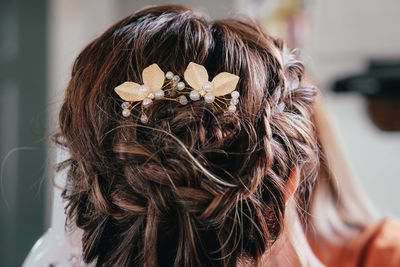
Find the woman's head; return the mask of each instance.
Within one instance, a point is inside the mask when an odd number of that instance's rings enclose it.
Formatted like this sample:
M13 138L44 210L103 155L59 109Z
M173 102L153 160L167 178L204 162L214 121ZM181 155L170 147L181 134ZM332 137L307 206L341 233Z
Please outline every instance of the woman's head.
M60 115L60 140L70 151L68 186L64 192L68 205L68 218L84 231L83 240L84 259L88 262L96 259L99 266L135 266L232 266L240 260L256 264L282 231L285 206L286 183L293 168L299 171L300 183L295 195L301 209L306 209L318 165L318 148L311 117L315 88L300 86L304 66L288 53L282 42L267 35L254 22L235 19L212 21L193 10L180 6L162 6L142 10L118 22L87 46L76 59ZM121 116L121 100L113 89L125 81L141 82L142 69L156 62L164 72L171 71L182 77L189 62L201 64L206 68L211 78L224 71L238 75L240 79L236 89L241 94L236 113L226 115L201 101L191 102L187 105L166 101L155 101L147 110L149 123L141 124L139 111L128 118Z

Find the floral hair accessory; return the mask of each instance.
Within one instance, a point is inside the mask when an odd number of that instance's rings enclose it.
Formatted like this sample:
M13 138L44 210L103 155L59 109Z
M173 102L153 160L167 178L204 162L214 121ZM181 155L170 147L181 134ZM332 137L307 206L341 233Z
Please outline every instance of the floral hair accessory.
M123 111L122 113L124 117L128 117L131 113L132 109L141 103L141 110L142 112L141 121L145 123L148 119L143 109L149 106L152 102L154 98L158 99L162 99L164 96L164 91L161 89L165 81L165 73L161 70L157 64L152 64L143 70L142 74L143 84L139 84L134 82L125 82L114 89L117 94L124 100L127 101L122 104ZM135 105L131 106L131 102L137 102Z
M121 105L123 109L122 114L125 117L130 116L133 109L140 105L141 111L140 121L147 124L148 118L144 110L155 100L165 100L176 101L183 105L188 104L187 94L191 100L195 101L200 100L202 96L205 102L212 104L215 109L226 110L230 112L235 112L238 103L239 93L235 89L239 79L238 76L225 72L219 73L210 83L207 71L202 65L190 62L184 73L185 81L192 87L186 87L185 83L181 81L179 76L173 74L170 70L165 74L156 63L145 68L142 73L143 84L130 81L125 82L114 88L115 92L125 101ZM230 94L230 99L223 97Z
M238 104L239 92L234 91L239 80L239 76L226 72L222 72L217 75L213 78L210 83L208 73L204 66L191 62L190 62L187 68L184 73L184 77L186 82L193 88L189 96L191 100L196 101L203 97L206 103L212 103L216 107L223 110L223 108L219 105L223 105L231 112L236 112L236 105ZM227 99L223 97L221 97L231 93L231 99ZM227 104L227 101L230 101L230 105Z

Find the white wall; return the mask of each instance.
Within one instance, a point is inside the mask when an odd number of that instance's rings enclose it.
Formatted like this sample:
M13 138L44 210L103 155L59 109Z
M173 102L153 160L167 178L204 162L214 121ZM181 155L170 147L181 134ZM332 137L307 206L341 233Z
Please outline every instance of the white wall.
M400 36L398 27L400 20L398 13L400 9L400 0L354 0L350 1L346 0L324 1L312 1L316 4L310 8L312 16L312 36L305 50L306 59L316 80L322 89L328 89L334 79L355 73L362 72L368 59L373 58L400 58ZM375 127L367 116L365 99L357 95L336 95L326 92L326 102L341 141L342 147L359 184L364 190L382 215L394 215L400 217L400 195L397 191L400 187L400 132L394 133L383 132ZM398 121L400 118L392 118Z

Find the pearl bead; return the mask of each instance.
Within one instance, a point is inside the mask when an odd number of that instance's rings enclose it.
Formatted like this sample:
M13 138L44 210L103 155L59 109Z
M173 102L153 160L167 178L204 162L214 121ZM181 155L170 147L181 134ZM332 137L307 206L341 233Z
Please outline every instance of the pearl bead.
M143 101L143 103L142 103L144 107L148 107L152 102L153 101L149 98L145 98Z
M196 101L200 99L200 93L196 90L194 90L190 92L189 96L191 100Z
M204 90L209 91L212 89L212 83L208 81L204 83L203 88Z
M207 93L204 97L204 99L206 103L210 103L214 102L215 98L215 96L211 93Z
M148 93L149 91L149 87L143 84L144 85L140 85L139 89L139 93L144 94Z
M206 92L205 90L201 90L200 93L201 96L203 96L207 93Z
M232 98L230 102L231 105L237 105L239 102L238 98Z
M177 84L177 87L179 90L183 90L185 87L185 83L184 82L180 82Z
M175 82L179 82L180 81L180 77L178 75L174 75L176 76L173 76L172 80Z
M240 95L238 91L235 91L231 92L232 99L233 98L237 98L235 99L239 98Z
M174 74L170 71L169 70L166 74L166 78L169 80L171 80L174 76Z
M130 107L130 103L128 102L123 102L121 106L123 109L126 109Z
M283 112L286 106L284 102L283 102L281 103L277 106L278 113L279 112Z
M162 99L163 98L165 93L164 92L163 90L159 89L160 90L156 90L155 93L155 98L158 99Z
M152 99L156 98L155 97L154 93L150 93L148 96L148 98Z
M148 122L148 117L144 114L142 114L140 118L140 121L145 124Z
M180 104L185 105L188 103L188 98L187 100L186 96L180 96L179 99Z
M228 109L229 112L234 113L236 110L236 106L234 105L230 105Z
M123 109L122 114L125 118L126 117L130 116L131 113L129 109Z

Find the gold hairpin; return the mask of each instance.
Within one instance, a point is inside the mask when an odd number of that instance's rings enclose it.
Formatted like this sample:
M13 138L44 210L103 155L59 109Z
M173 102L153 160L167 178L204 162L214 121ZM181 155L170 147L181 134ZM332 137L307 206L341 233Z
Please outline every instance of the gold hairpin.
M125 117L130 116L132 110L139 105L141 105L141 115L140 119L142 123L148 123L148 118L144 110L154 101L152 99L176 101L183 105L188 103L187 93L192 101L196 101L203 97L205 102L213 105L215 109L225 110L232 112L236 112L236 105L238 104L239 92L234 90L240 78L236 75L225 72L219 73L210 83L207 71L202 65L190 62L184 73L185 81L192 87L187 87L183 81L180 81L180 77L169 71L165 74L156 63L145 68L142 73L143 85L132 81L125 82L114 88L115 92L125 101L121 105L123 109L122 114ZM223 98L226 94L231 94L231 99ZM176 94L177 91L177 97L169 97ZM221 105L225 105L224 109Z

